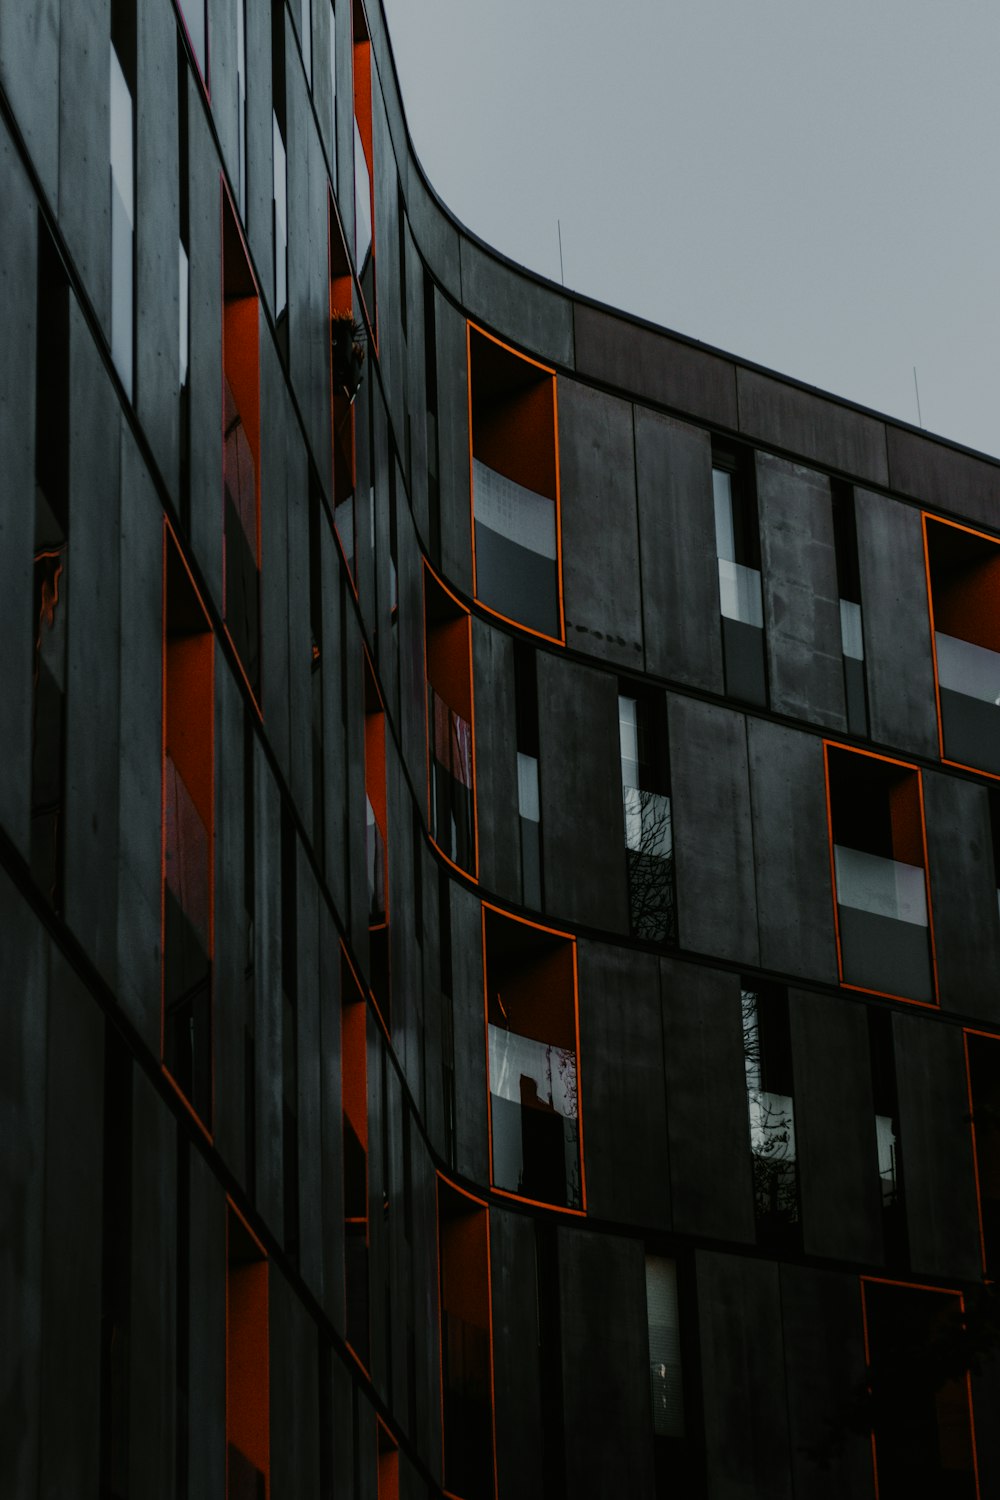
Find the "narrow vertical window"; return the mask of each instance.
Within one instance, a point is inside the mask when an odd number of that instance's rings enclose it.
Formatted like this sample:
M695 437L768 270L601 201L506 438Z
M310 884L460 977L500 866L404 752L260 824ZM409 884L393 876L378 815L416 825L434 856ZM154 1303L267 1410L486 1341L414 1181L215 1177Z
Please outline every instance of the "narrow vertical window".
M226 1350L226 1394L227 1494L230 1500L267 1500L269 1493L270 1436L269 1427L269 1331L268 1265L265 1251L231 1203L227 1207Z
M496 1188L530 1200L582 1211L584 1207L579 1091L576 945L570 936L506 915L484 904L483 929L491 1138L491 1181Z
M188 64L184 46L178 41L177 64L179 218L178 259L178 360L180 495L182 524L185 531L190 529L190 393L189 370L190 340L190 206L188 108Z
M207 0L177 0L182 23L203 82L207 90L209 81L208 62L208 7Z
M492 1345L489 1215L486 1205L438 1179L438 1243L440 1286L442 1405L445 1491L461 1500L492 1500L495 1492L494 1459Z
M245 223L247 212L247 72L246 25L246 0L234 0L236 18L237 125L238 133L238 164L237 201L240 217Z
M666 728L666 707L663 693L635 697L626 692L619 696L619 725L625 840L632 935L653 942L674 942L676 937L671 803Z
M113 360L127 395L133 395L134 304L135 144L136 36L134 0L113 0L111 16L110 73L111 275L111 347Z
M746 979L740 984L750 1147L752 1160L755 1213L758 1242L786 1244L796 1239L799 1214L794 1099L787 991L782 987Z
M1000 777L1000 541L971 529L924 515L924 526L940 722L941 755L950 761Z
M686 1437L678 1290L678 1269L675 1259L648 1253L645 1259L646 1300L650 1393L656 1476L664 1475L662 1493L669 1493L666 1481L671 1472L677 1473L678 1444Z
M468 328L469 399L474 537L474 582L476 598L490 610L546 637L561 641L564 635L560 579L560 533L556 377L551 369L523 356L470 324Z
M357 479L356 416L354 404L363 376L364 353L363 330L354 317L354 283L335 202L331 195L329 203L330 315L332 457L334 514L336 536L352 579L355 580L356 483Z
M353 0L353 99L355 218L355 265L370 326L376 338L375 224L372 108L372 67L370 39L362 0Z
M32 612L32 748L30 806L30 860L32 875L41 893L57 912L63 909L66 707L68 644L68 466L69 433L68 352L68 288L60 258L43 222L38 223L38 267L34 527Z
M921 780L916 767L828 744L826 748L830 821L842 983L889 995L931 1003L934 998L933 956L926 871Z
M468 611L424 567L425 647L431 834L440 851L454 864L475 877L477 867L475 818L471 627Z
M871 1424L876 1490L880 1500L908 1500L916 1494L947 1496L952 1500L975 1500L979 1493L976 1469L970 1379L962 1370L961 1353L964 1300L959 1292L862 1278L861 1284L868 1380L868 1411Z
M260 589L260 444L259 321L257 292L243 240L227 194L223 193L223 356L224 390L223 449L224 500L224 621L255 699L260 689L259 599Z
M288 354L288 218L286 141L287 137L285 41L285 0L272 0L272 46L271 57L272 79L272 212L274 311L276 334L279 347L287 360Z
M372 992L387 1030L391 1028L389 955L388 843L385 716L381 697L367 653L365 659L365 772L366 794L366 844L369 914L369 933Z
M297 837L291 816L286 807L282 812L281 839L281 950L282 1036L281 1041L282 1083L283 1226L286 1251L294 1263L298 1259L300 1243L299 1153L298 1134L298 948L297 923Z
M849 732L859 736L868 735L868 718L860 578L855 508L853 488L844 482L832 480L831 486L846 707Z
M900 1266L907 1263L907 1242L895 1059L891 1012L873 1007L867 1011L875 1132L876 1156L881 1205L884 1255L887 1265Z
M323 669L322 528L326 525L321 488L317 477L313 471L310 477L309 515L310 603L311 648L310 657L311 693L310 697L312 788L312 841L314 854L322 872L326 864L324 747L323 726Z
M984 1267L984 1273L992 1282L1000 1278L1000 1038L967 1031L966 1040L970 1105L975 1157Z
M364 1366L368 1366L369 1357L368 1170L367 1035L367 1009L363 992L343 951L341 957L341 1041L347 1322L347 1341Z
M760 546L753 455L743 450L713 450L713 488L726 694L749 703L767 705L767 691L760 566Z
M207 616L172 533L165 531L164 616L163 835L163 1065L200 1120L210 1128L212 1108L212 986L214 854L213 638Z
M425 410L427 449L429 526L429 543L431 556L436 562L440 561L441 551L440 460L437 421L438 406L437 383L437 351L434 283L427 268L422 266L422 279L424 340Z
M521 861L521 897L524 905L540 910L543 903L540 794L539 787L539 736L536 659L534 647L526 642L514 640L515 705L518 803Z

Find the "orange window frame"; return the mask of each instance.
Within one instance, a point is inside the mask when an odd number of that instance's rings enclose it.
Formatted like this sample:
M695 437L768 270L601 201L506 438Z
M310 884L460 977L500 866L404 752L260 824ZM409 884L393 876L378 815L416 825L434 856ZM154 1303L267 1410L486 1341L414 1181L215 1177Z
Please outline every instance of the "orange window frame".
M830 750L863 757L901 768L916 775L920 815L924 881L927 906L932 985L935 998L939 993L938 973L926 833L926 821L922 777L920 768L908 762L831 740L823 739L825 792L831 886L838 966L839 981L842 988L852 991L900 1001L926 1009L939 1009L939 1000L924 1001L907 996L879 990L845 980L839 916L832 819L832 804L830 784L829 755Z
M439 1368L440 1412L442 1443L442 1475L446 1478L444 1471L446 1446L444 1375L444 1264L442 1256L442 1220L441 1201L442 1189L467 1200L474 1208L480 1211L485 1221L484 1237L485 1247L487 1322L489 1349L489 1371L490 1415L492 1446L493 1495L497 1495L498 1489L493 1312L492 1277L489 1204L438 1172L436 1176L436 1231L437 1237ZM450 1490L443 1483L442 1494L449 1500L465 1500L457 1492Z
M514 1201L575 1217L586 1217L587 1205L580 1047L578 954L576 936L505 910L488 902L481 902L484 1003L484 1042L486 1053L487 1114L489 1167L491 1192ZM576 1068L578 1147L579 1154L581 1207L577 1208L532 1198L498 1186L494 1183L492 1097L489 1063L489 973L487 943L487 912L511 922L519 924L569 944L571 953L573 990L573 1016Z
M439 856L464 879L478 882L479 867L476 756L475 704L471 614L469 610L424 559L423 564L423 627L424 705L426 761L426 805L428 816L428 836ZM431 777L432 742L427 713L427 686L433 686L429 673L428 630L427 619L428 580L451 601L459 615L465 619L465 658L467 666L467 678L471 752L473 849L473 868L471 872L456 863L441 847L434 836L431 814L432 804ZM454 713L459 711L454 705L448 704ZM453 623L457 625L461 623L457 618Z
M942 716L934 601L931 571L928 523L947 527L993 545L997 548L997 560L1000 565L1000 539L982 531L928 512L922 512L922 534L934 680L939 752L939 757L942 763L986 777L994 781L1000 781L1000 774L978 766L971 766L961 761L948 757L945 753L943 720ZM998 601L998 616L1000 616L1000 601Z
M525 354L468 319L466 333L469 469L469 492L473 593L480 608L528 635L564 646L566 641L563 577L563 558L561 516L561 493L557 377L555 369ZM556 520L556 564L559 635L551 635L523 623L482 601L478 596L475 524L473 421L472 334L488 340L516 359L540 371L551 378L552 403L554 482L555 493L554 500Z
M195 779L208 836L209 961L214 964L215 910L214 891L215 864L214 795L215 758L214 735L214 669L215 641L209 616L190 568L170 523L164 519L163 534L161 628L162 652L161 696L160 921L160 1055L162 1073L189 1115L209 1142L213 1141L212 1124L215 1109L214 1024L210 1024L210 1100L208 1121L203 1119L166 1063L165 930L166 926L166 768L171 712L170 673L168 669L168 571L170 557L181 567L197 607L204 619L204 643L195 649L206 659L196 663L186 676L195 676L193 711L205 714L208 729L206 757L209 771L199 768ZM210 990L210 1017L214 1023L214 984Z

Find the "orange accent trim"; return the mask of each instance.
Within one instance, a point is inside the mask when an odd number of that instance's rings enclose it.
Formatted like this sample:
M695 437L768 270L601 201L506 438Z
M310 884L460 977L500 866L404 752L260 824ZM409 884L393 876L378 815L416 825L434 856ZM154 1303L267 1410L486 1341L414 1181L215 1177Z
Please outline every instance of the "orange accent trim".
M161 1061L161 1074L175 1093L189 1115L204 1136L208 1143L214 1144L214 1136L209 1128L197 1113L181 1087L170 1071L166 1063ZM214 1068L213 1070L213 1085L214 1083Z
M532 637L562 645L566 642L563 580L561 522L561 491L557 383L557 373L554 369L528 356L473 322L466 319L466 330L470 521L473 595L480 609ZM477 568L474 491L471 335L473 331L517 358L551 377L555 482L557 590L559 625L559 635L554 635L535 629L487 604L479 598L477 588Z

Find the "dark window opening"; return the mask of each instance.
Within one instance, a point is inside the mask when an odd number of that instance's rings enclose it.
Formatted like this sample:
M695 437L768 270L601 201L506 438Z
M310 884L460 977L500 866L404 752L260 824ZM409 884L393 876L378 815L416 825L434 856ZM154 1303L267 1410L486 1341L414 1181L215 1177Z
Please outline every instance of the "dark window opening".
M181 524L185 533L190 534L190 459L190 438L191 426L189 365L190 349L190 177L188 111L188 63L183 43L178 39L177 56L178 159L179 195L178 283L179 303L178 342L179 446L179 487Z
M224 407L223 422L224 526L223 598L225 624L253 694L260 697L260 442L259 315L256 288L237 222L225 191L223 195L223 266L224 288L223 331Z
M372 106L372 64L370 40L362 0L352 0L353 49L354 169L355 229L355 262L364 305L373 337L377 341L376 276L375 271L376 242Z
M756 1225L758 1243L798 1249L801 1240L791 1041L787 990L780 986L744 978L741 982L741 1003L745 1072Z
M476 867L472 687L471 626L468 614L425 568L424 577L427 728L430 784L430 830L437 847L456 865L475 877Z
M367 869L369 942L372 993L387 1029L391 1028L387 793L385 716L381 698L371 665L366 653L364 663L365 704L366 865Z
M742 701L767 706L767 686L762 595L760 542L753 452L745 449L713 446L713 492L726 694Z
M488 1209L483 1205L438 1180L438 1211L444 1465L445 1489L463 1500L492 1500L494 1493L491 1326Z
M227 1214L226 1350L227 1500L266 1500L269 1489L270 1434L269 1429L269 1350L268 1267L264 1250L231 1205Z
M923 814L919 772L915 768L827 745L827 762L842 982L890 995L930 1002L934 999L931 935L923 837Z
M341 954L341 1039L344 1172L345 1263L348 1342L364 1365L368 1366L370 1345L368 1228L369 1198L368 1191L367 1010L364 996L345 956Z
M838 587L846 706L848 729L853 735L868 736L868 715L863 633L863 621L855 505L853 488L845 482L831 479L831 493Z
M282 1007L282 1108L283 1186L283 1211L285 1248L293 1263L297 1263L300 1250L300 1211L298 1111L298 990L297 877L298 841L290 813L283 807L281 829L281 961Z
M335 532L351 577L355 578L356 489L357 471L355 399L363 377L364 347L361 328L354 317L354 282L335 202L331 195L329 210L330 226L330 284L333 488Z
M484 907L484 960L487 1001L487 1032L490 1102L492 1183L498 1188L534 1201L582 1210L583 1194L578 1077L575 945L571 939Z
M886 1264L896 1269L905 1269L908 1265L908 1244L904 1200L904 1191L892 1019L891 1012L872 1006L867 1012L876 1141L876 1152L882 1213L883 1245Z
M624 825L631 928L632 935L652 942L671 943L676 942L676 921L672 821L665 694L639 691L636 684L622 683L618 703Z
M994 1281L1000 1278L1000 1039L967 1032L966 1039L980 1215L986 1276Z
M1000 558L1000 542L992 538L924 516L928 563L943 756L954 762L1000 776Z
M481 603L498 614L547 637L561 639L562 629L559 572L559 508L555 372L518 354L469 325L469 366L473 494L475 595Z
M207 617L172 534L166 533L164 640L165 706L163 772L163 949L164 1065L203 1123L210 1124L212 1104L212 979L214 851L213 638Z
M286 142L287 138L285 34L285 0L271 0L272 139L272 225L275 334L279 349L286 363L288 358L288 207Z
M111 302L111 349L113 361L128 397L132 398L134 369L135 209L135 105L137 89L137 47L135 0L112 0L111 10L109 133L110 186Z
M539 734L536 661L535 648L526 641L514 640L514 668L518 805L521 863L521 898L524 905L540 910L543 905L543 879L539 774Z

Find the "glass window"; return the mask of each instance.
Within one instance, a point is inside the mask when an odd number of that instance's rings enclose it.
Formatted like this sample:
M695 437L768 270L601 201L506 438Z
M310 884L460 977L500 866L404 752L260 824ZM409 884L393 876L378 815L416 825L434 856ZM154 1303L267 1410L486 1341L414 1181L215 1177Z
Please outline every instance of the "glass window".
M745 702L767 705L767 693L760 566L760 547L753 454L747 451L716 448L713 452L713 491L726 693Z
M865 737L868 732L868 717L859 560L853 487L833 479L831 487L840 614L846 708L849 732Z
M645 1264L651 1401L654 1435L658 1438L682 1438L685 1431L684 1408L676 1262L664 1256L647 1254Z
M1000 776L1000 586L1000 543L996 539L926 515L924 519L939 707L942 756L959 764Z
M625 841L629 891L631 934L653 942L674 942L676 937L671 805L664 694L634 696L623 692L619 697L619 728Z
M112 293L111 324L112 357L127 395L131 398L133 385L134 236L134 97L113 40L110 49L110 129Z
M471 624L467 613L425 567L425 651L427 682L427 728L430 788L430 830L439 850L454 864L475 877L477 867L472 704Z
M370 41L364 9L359 0L353 0L352 15L353 39L353 124L354 134L355 264L363 300L373 334L377 328L375 259L376 247L372 105L372 65Z
M872 1006L867 1012L874 1113L876 1156L882 1215L883 1242L886 1265L906 1265L907 1241L894 1047L891 1012Z
M367 1010L364 994L342 949L340 968L341 998L341 1053L344 1169L345 1263L347 1303L346 1341L366 1367L369 1361L369 1316L368 1193Z
M224 192L223 279L223 348L224 402L223 427L224 621L254 697L260 691L260 515L259 307L257 293L242 237L228 198Z
M757 1236L760 1243L786 1243L797 1238L799 1203L796 1149L794 1096L787 993L784 988L744 979L741 986L741 1002L746 1086Z

